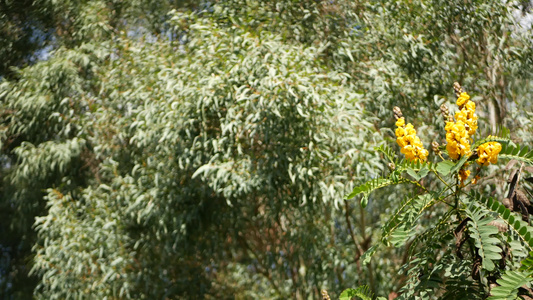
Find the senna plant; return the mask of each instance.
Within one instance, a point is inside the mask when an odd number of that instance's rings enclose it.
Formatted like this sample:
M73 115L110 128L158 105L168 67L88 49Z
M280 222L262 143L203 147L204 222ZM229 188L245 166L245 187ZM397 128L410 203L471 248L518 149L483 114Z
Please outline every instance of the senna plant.
M533 297L531 285L533 278L533 229L530 225L530 215L533 211L526 185L527 181L533 182L533 178L526 175L533 170L533 152L512 142L509 137L509 132L504 129L496 136L475 139L475 134L478 128L476 105L457 82L454 87L457 98L457 110L453 116L445 105L440 106L445 123L446 144L441 146L436 142L432 143L433 156L425 149L413 125L407 122L399 107L394 108L396 141L405 159L398 158L393 149L387 146L377 148L389 162L390 171L382 177L372 179L354 189L345 199L360 197L362 208L368 204L369 194L378 189L395 185L403 185L411 191L410 195L396 206L394 211L382 226L380 243L370 247L361 258L366 264L381 247L405 247L406 259L400 273L401 279L397 299L509 299ZM494 197L496 167L488 167L505 161L509 161L504 172L510 172L505 198ZM361 288L345 290L341 295L341 299L361 298Z

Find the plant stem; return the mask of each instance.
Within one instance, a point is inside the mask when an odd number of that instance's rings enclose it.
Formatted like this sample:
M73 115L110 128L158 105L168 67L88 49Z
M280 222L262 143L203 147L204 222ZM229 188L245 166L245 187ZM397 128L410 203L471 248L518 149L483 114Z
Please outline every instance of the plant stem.
M357 249L358 251L357 255L353 261L357 262L364 252L361 246L356 240L354 233L352 229L352 225L349 217L350 215L349 209L348 202L347 200L344 200L345 208L345 217L347 224L348 229L354 245Z
M456 180L455 189L454 199L455 197L454 209L456 212L457 218L459 222L461 219L460 213L459 210L459 194L461 190L460 191L459 183L459 179L457 176Z

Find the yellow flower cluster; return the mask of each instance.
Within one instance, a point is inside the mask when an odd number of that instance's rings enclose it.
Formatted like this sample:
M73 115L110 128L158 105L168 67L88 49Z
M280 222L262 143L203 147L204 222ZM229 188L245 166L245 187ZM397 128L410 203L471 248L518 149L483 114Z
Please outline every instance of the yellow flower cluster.
M478 118L475 112L475 103L470 100L470 96L463 91L459 96L456 103L459 107L460 110L455 115L456 122L450 121L447 122L445 127L447 144L446 148L450 157L455 160L462 156L471 154L470 146L471 136L474 134L478 127L477 122Z
M396 125L397 127L396 131L397 143L401 148L401 152L405 155L408 160L413 161L418 161L416 160L425 161L429 153L423 146L418 136L416 136L416 131L411 123L405 124L405 119L402 117L397 119Z
M455 160L462 156L466 155L470 155L470 142L468 133L465 127L465 125L461 120L456 122L446 122L445 131L446 129L446 139L447 143L446 148L450 157Z
M491 163L493 164L497 163L498 155L502 149L502 147L500 143L496 142L488 142L483 144L478 147L477 151L479 158L475 161L481 166L488 166L490 162Z

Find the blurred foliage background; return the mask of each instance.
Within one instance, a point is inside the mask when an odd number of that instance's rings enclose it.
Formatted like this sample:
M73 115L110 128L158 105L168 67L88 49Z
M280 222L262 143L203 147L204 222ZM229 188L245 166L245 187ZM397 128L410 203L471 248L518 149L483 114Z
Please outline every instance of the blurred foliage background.
M378 240L378 231L392 206L410 191L395 189L374 194L365 210L355 201L341 200L355 185L379 175L387 168L373 147L394 142L392 108L397 105L418 129L424 145L443 140L444 125L438 113L439 105L455 101L451 86L458 80L478 104L482 137L495 132L502 124L510 129L514 140L531 145L533 129L533 42L528 1L472 0L430 1L416 0L330 1L310 0L244 1L67 0L0 1L0 296L4 299L208 299L247 298L319 299L321 289L327 289L333 298L348 287L366 284L380 297L399 291L405 280L399 268L408 260L405 249L390 248L376 254L371 264L363 265L359 257Z

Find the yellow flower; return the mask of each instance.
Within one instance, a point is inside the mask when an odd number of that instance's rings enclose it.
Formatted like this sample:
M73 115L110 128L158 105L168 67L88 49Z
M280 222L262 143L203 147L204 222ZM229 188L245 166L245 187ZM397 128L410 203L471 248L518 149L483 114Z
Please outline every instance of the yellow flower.
M398 137L397 139L397 143L403 150L403 147L407 146L407 142L402 138L404 137Z
M416 135L407 135L404 137L404 141L406 141L408 145L415 145L416 141L415 137L416 138L417 138Z
M455 113L455 117L456 121L459 121L466 122L467 118L467 112L464 110L460 110L462 111L459 111Z
M474 134L478 127L477 122L477 116L474 116L476 117L472 119L468 119L466 122L468 127L468 132L471 137Z
M491 163L493 164L497 163L498 155L502 149L502 147L500 143L496 142L488 142L484 144L483 144L478 147L477 152L479 157L476 161L479 165L484 166L488 166L490 162Z
M409 135L416 135L416 130L415 130L413 125L411 123L407 123L409 124L405 125L406 134Z
M475 112L476 106L474 102L473 101L468 101L465 105L465 109L466 107L467 111L474 113L472 112Z
M464 93L461 93L457 100L456 104L460 107L464 105L468 100L469 102L470 97L466 92L462 92Z
M402 127L398 127L395 132L397 137L399 137L405 135L405 129Z
M399 127L403 127L405 124L405 120L402 116L402 118L399 118L396 122L396 126Z

